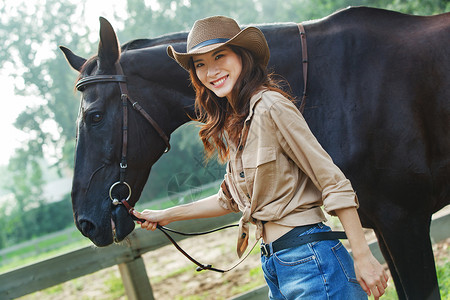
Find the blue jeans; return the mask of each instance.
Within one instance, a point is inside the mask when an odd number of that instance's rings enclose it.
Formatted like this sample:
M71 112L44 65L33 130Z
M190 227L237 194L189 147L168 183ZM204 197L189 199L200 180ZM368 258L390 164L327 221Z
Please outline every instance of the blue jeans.
M269 287L269 299L276 299L291 300L294 299L311 299L315 300L330 299L344 299L342 300L368 299L367 295L363 290L357 281L352 258L339 240L327 240L321 241L313 242L295 247L281 250L268 257L261 255L261 261L265 279ZM303 235L332 230L327 226L320 223L300 235ZM269 247L273 246L269 243Z

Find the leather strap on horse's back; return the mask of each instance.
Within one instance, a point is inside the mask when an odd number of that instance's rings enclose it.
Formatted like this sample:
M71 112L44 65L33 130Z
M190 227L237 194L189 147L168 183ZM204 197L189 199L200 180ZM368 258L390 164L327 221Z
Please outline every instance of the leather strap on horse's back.
M302 98L301 103L299 109L301 113L303 113L306 103L306 93L307 81L308 61L307 46L306 37L306 33L304 27L301 23L297 23L298 27L299 28L302 51L302 59L303 73L304 89Z

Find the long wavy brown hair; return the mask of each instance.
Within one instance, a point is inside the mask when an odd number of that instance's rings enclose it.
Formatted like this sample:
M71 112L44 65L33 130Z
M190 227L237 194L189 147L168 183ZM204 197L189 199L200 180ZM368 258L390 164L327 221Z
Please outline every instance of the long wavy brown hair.
M280 87L285 81L279 80L275 80L273 74L269 74L267 68L263 65L255 61L253 55L249 51L244 48L232 45L227 46L241 58L242 65L242 69L237 81L232 90L230 100L216 96L213 92L204 86L196 75L195 67L192 58L190 64L190 78L194 89L196 93L195 105L196 117L194 120L202 123L199 135L204 146L207 161L217 152L218 160L223 163L227 161L229 156L229 150L228 145L231 143L238 145L244 122L249 112L250 98L258 91L262 88L279 92L287 98L294 102L294 98Z

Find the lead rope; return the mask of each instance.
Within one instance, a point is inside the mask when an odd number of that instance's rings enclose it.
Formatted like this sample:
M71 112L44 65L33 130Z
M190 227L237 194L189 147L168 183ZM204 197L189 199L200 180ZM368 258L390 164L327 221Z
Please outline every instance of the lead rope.
M197 272L204 270L208 270L223 273L230 271L234 269L246 259L257 244L260 239L256 240L254 244L245 256L244 256L228 269L223 269L215 268L210 264L203 264L196 260L183 249L179 245L172 237L167 231L174 233L186 236L195 236L207 234L215 232L224 229L239 226L237 223L232 225L228 225L211 230L202 232L190 233L181 232L176 230L159 225L157 227L168 239L175 247L181 253L193 263L198 266L196 269ZM132 219L136 221L144 222L147 220L137 218L133 213L134 208L125 200L120 201L126 208Z
M126 84L120 80L119 83L123 108L123 125L123 139L123 143L121 169L120 183L124 183L124 177L126 166L127 129L128 118L127 111L127 100L131 102L133 108L141 113L154 127L167 146L165 153L170 149L169 139L154 121L142 108L137 102L133 102L129 96ZM192 262L198 266L196 271L209 270L221 273L225 273L234 269L246 259L252 251L260 239L257 239L246 255L245 255L231 267L227 269L220 269L212 267L210 264L206 265L199 262L182 249L174 239L170 235L167 231L186 236L191 236L202 235L228 228L238 226L238 224L234 224L203 232L191 233L186 233L174 230L163 226L157 225L157 227L182 254ZM308 60L306 38L306 33L302 23L297 23L301 39L304 89L300 106L299 111L303 114L306 103L307 72L308 66ZM121 202L126 208L132 219L136 221L145 222L145 220L139 219L131 212L135 209L126 201L129 199L129 195L128 198L121 201ZM119 75L123 75L122 69L119 63L116 64L116 69Z

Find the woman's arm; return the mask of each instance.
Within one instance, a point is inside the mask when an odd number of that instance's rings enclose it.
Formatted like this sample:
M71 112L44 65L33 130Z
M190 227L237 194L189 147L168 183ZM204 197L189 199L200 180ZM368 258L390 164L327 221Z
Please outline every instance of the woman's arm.
M187 204L177 206L162 210L145 210L141 212L134 210L133 213L136 217L147 220L144 223L138 222L142 228L149 230L155 230L158 224L164 226L175 221L195 219L201 218L218 217L232 212L231 210L227 210L220 205L218 195L216 194L198 201Z
M355 207L340 209L335 211L341 222L347 235L352 251L353 256L355 263L355 270L358 281L364 290L368 295L373 294L375 300L384 294L387 284L388 276L381 265L372 254L367 243L356 209Z

